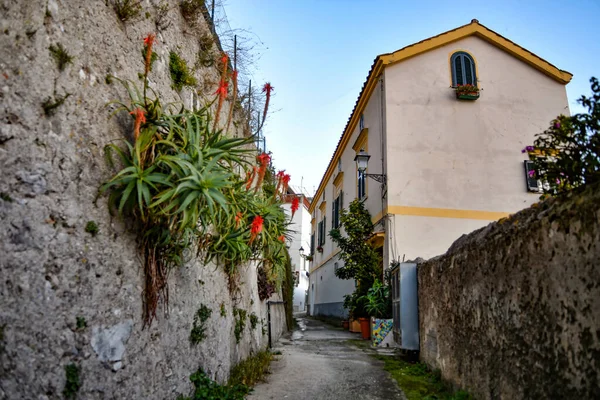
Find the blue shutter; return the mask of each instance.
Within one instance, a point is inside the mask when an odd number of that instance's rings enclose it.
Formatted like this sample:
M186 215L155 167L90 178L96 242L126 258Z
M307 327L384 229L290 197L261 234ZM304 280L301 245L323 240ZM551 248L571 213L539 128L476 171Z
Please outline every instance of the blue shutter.
M464 55L460 57L463 59L465 67L464 69L465 73L465 84L469 84L474 85L473 78L473 65L469 58L468 58Z
M458 55L455 59L455 64L454 62L455 68L455 73L456 85L463 85L464 83L463 75L462 62L462 57Z

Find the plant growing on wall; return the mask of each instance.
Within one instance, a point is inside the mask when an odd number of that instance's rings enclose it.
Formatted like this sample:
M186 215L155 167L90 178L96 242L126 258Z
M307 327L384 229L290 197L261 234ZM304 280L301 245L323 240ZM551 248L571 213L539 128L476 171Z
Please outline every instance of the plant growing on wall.
M107 160L113 165L112 154L116 153L122 166L111 179L101 187L101 192L110 192L109 202L121 215L133 221L144 266L145 283L144 294L144 324L150 324L155 317L158 304L162 301L167 311L168 295L167 278L171 269L182 264L193 254L203 255L205 263L214 261L223 267L230 278L230 289L235 291L238 266L251 259L258 259L271 282L280 283L285 271L284 243L279 239L287 234L287 222L278 193L270 194L263 190L262 183L269 160L268 154L257 156L258 166L253 166L252 138L228 138L223 131L211 129L211 119L207 108L189 110L180 105L171 104L163 105L159 94L147 86L152 58L153 34L145 38L143 86L141 92L134 82L115 79L122 83L129 95L129 102L114 101L118 108L112 114L125 111L132 116L133 126L131 138L124 140L124 148L112 144L106 147ZM258 171L256 179L244 181L234 170Z
M522 152L527 153L534 164L534 170L530 172L530 177L543 181L546 194L555 195L569 190L600 181L600 82L594 77L590 79L592 93L591 97L583 96L577 101L587 109L587 113L581 113L570 116L561 115L551 122L550 127L542 133L538 134L532 146L527 146Z
M341 210L340 219L341 227L346 232L346 236L342 236L340 229L332 229L329 234L332 239L340 248L340 257L344 262L344 267L337 269L334 274L341 279L353 279L357 281L357 286L353 294L345 297L344 305L354 318L368 316L366 309L366 295L377 279L382 276L381 257L366 241L373 234L373 227L370 214L362 201L356 199L350 203L348 209Z

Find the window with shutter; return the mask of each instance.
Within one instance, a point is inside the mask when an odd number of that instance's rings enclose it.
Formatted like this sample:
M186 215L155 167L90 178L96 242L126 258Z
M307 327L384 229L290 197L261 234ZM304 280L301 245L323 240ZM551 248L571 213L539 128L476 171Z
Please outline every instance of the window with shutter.
M475 63L472 57L465 52L459 52L454 53L451 57L451 62L450 64L452 72L452 86L455 87L459 85L470 85L477 86L477 81Z
M310 243L310 253L312 256L315 252L315 235L314 232L311 236Z

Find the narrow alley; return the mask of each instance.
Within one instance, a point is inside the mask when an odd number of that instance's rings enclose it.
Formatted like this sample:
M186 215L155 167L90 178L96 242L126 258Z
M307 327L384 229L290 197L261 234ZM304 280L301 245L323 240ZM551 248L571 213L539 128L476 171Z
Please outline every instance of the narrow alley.
M359 335L338 329L315 319L304 317L297 317L299 327L287 338L282 338L273 348L274 353L279 351L283 354L276 356L272 364L272 374L268 375L265 382L258 385L248 399L287 399L291 400L320 399L406 399L391 376L383 370L383 362L377 360L362 349L353 344L353 340L360 340Z

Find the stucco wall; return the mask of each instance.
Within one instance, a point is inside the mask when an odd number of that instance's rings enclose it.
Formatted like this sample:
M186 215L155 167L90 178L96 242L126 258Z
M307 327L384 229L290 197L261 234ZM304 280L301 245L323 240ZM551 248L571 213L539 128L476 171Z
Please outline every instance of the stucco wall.
M326 315L339 317L343 317L347 316L348 311L343 308L343 299L344 295L351 294L355 288L354 280L343 280L336 277L334 272L335 270L334 264L338 262L338 267L342 267L344 263L335 256L324 265L315 271L311 272L309 280L309 302L311 302L311 315Z
M233 364L267 345L267 336L262 334L261 323L253 331L248 320L239 345L235 342L233 306L254 313L266 323L266 303L258 301L255 265L242 266L241 289L234 302L227 289L227 279L220 267L193 261L171 272L169 280L169 317L164 316L160 307L158 318L150 328L142 329L142 292L144 283L134 236L125 223L109 215L106 197L96 198L98 187L111 176L102 151L106 144L123 138L129 118L108 118L107 101L126 98L126 92L118 83L106 84L106 74L139 82L137 73L144 70L141 53L143 36L157 31L157 2L144 2L140 16L126 25L118 21L110 2L50 1L3 2L1 15L0 69L2 74L0 120L0 241L0 299L0 399L60 399L65 382L65 365L73 363L81 367L79 399L166 399L190 393L189 375L202 366L212 378L225 381ZM182 20L178 7L173 2L163 18L155 47L158 57L150 77L151 85L164 96L164 102L183 101L189 106L193 95L188 88L179 93L172 90L168 67L169 51L176 50L192 67L198 50L198 37L209 30L201 18L196 29ZM194 314L202 303L212 309L204 342L191 347L189 337ZM220 73L214 68L201 68L194 72L201 88L205 82L215 82L200 93L212 99ZM60 42L75 59L60 73L47 48ZM72 94L51 116L45 116L41 105L48 97ZM273 305L273 336L277 337L285 328L284 308ZM96 221L100 231L95 237L84 231L87 221ZM76 328L77 317L84 319L88 327ZM221 119L227 119L227 101ZM227 315L219 316L222 303Z
M600 187L596 186L585 193L560 200L550 200L522 211L508 219L493 223L456 241L445 255L418 265L419 312L421 359L433 367L441 369L443 377L464 388L480 399L585 399L600 398L600 285Z

